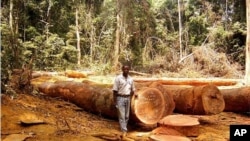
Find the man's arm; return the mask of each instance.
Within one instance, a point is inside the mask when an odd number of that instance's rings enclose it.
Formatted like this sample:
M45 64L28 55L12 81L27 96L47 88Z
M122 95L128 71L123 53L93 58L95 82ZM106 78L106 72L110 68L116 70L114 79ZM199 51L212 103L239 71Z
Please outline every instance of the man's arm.
M130 95L133 96L134 95L134 91L132 90L131 89Z
M115 106L117 104L116 101L116 97L118 93L118 91L113 90L113 99Z
M130 95L133 96L135 93L135 85L133 80L132 82ZM135 96L137 96L136 94Z

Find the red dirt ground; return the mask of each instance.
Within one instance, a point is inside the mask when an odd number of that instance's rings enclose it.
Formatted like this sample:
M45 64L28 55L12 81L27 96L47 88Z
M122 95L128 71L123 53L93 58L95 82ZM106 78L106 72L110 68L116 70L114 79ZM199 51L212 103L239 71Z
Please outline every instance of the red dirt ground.
M117 119L108 119L100 115L95 115L83 110L82 108L78 107L74 104L57 98L53 98L40 94L28 95L30 94L23 94L11 95L1 94L1 140L6 141L11 141L6 138L17 134L20 141L22 137L27 141L96 141L115 140L148 141L154 127L136 127L134 123L129 123L129 129L128 136L122 139L120 135L119 126ZM194 141L223 141L229 140L229 126L232 124L245 124L250 125L250 115L248 114L227 112L223 112L215 115L194 115L200 119L200 125L193 127L172 127Z

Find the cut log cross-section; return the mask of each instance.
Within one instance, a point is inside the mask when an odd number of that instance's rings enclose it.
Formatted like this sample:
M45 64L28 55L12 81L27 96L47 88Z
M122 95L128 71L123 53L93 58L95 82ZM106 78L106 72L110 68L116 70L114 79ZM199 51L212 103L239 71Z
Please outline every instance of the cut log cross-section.
M161 91L163 95L166 102L164 103L167 104L163 107L165 107L164 115L163 116L171 115L173 112L175 108L175 103L173 97L170 93L166 91L162 84L158 82L153 82L153 83L149 85L149 87L156 88Z
M202 86L197 86L186 88L184 88L168 91L169 92L173 95L175 103L175 111L180 113L189 114L202 114L200 115L207 114L215 114L219 113L223 111L225 107L225 103L223 97L223 96L220 91L215 85L209 85L211 84ZM167 89L166 86L165 89Z
M87 111L105 116L112 118L117 118L117 114L115 106L113 100L113 95L112 91L111 86L104 85L91 82L85 82L63 81L52 83L44 83L38 86L39 90L44 93L50 96L55 97L60 97L66 100L70 101L75 104ZM137 91L138 96L132 98L131 107L131 120L137 121L147 125L150 124L156 124L160 120L163 115L165 108L164 109L165 102L164 98L162 94L158 89L154 88L145 88Z
M132 113L136 119L137 121L150 125L155 124L164 116L165 108L165 102L164 98L162 94L158 89L154 88L145 87L137 92L138 97L134 97L132 98L131 109Z

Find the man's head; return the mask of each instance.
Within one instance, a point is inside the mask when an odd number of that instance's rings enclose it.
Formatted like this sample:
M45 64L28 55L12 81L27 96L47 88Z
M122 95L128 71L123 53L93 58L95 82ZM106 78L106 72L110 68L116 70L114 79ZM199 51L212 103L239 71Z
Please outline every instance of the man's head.
M129 73L130 67L129 65L123 65L122 68L123 76L127 77Z

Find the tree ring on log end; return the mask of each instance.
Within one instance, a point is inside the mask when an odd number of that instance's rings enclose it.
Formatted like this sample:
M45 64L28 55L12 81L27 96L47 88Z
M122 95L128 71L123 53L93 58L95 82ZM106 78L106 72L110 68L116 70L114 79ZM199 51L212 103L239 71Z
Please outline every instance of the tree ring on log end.
M205 85L204 87L198 87L202 89L198 90L199 91L201 91L202 97L203 109L204 107L205 114L217 114L223 111L225 107L225 104L223 96L218 88L214 85ZM198 88L197 88L195 91L197 91L197 90Z
M142 89L137 92L137 97L133 97L131 106L132 112L134 115L136 119L145 124L156 124L162 117L164 113L165 107L165 102L163 94L157 89L155 88L151 88L145 87L147 88Z

